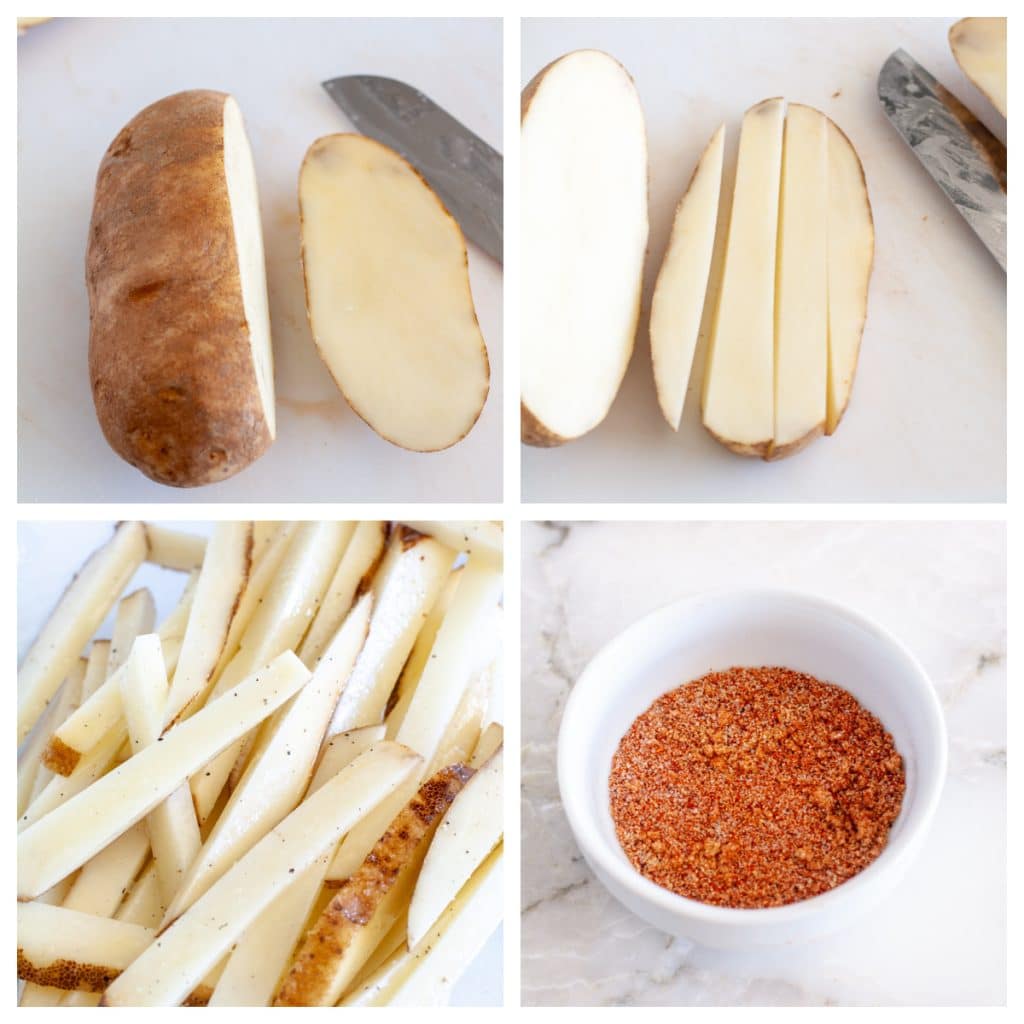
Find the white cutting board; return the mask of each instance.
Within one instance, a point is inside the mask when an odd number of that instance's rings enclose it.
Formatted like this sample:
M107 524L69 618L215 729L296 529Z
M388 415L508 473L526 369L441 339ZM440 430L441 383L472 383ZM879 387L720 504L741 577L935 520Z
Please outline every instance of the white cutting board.
M493 146L501 148L501 20L311 19L57 20L31 30L18 41L19 169L18 215L19 497L23 500L209 501L214 500L501 500L502 268L470 244L471 284L491 363L491 392L481 418L465 441L442 453L408 453L382 440L349 409L316 352L306 320L300 265L296 191L299 166L307 146L320 135L354 129L318 83L345 74L374 73L402 79L420 88ZM88 307L84 279L84 254L96 170L108 144L131 116L160 97L192 87L229 91L238 98L248 127L260 186L276 367L278 436L272 448L257 462L227 482L192 490L170 489L149 480L110 451L95 420L87 370Z
M650 155L650 239L640 331L625 382L606 420L587 436L555 450L523 449L523 496L526 501L567 501L1000 501L1005 500L1006 424L1006 277L886 119L876 96L876 76L889 53L902 46L1005 139L1005 122L960 72L945 41L952 19L523 20L522 82L566 51L589 47L602 49L619 59L634 77L647 118ZM817 441L792 459L770 464L734 455L711 439L701 426L699 410L704 351L699 350L681 427L675 435L662 418L655 399L647 330L651 290L664 251L674 208L707 141L719 123L727 123L727 149L735 147L742 111L763 98L780 95L815 106L833 118L855 143L865 167L876 228L876 258L860 364L849 409L835 436Z
M24 521L18 523L18 600L17 637L19 665L76 571L94 550L110 538L112 524L108 522L40 522ZM503 928L499 927L489 938L475 959L455 985L451 998L452 1006L498 1006L502 1004L503 968ZM147 587L155 598L158 623L174 609L185 581L185 574L146 564L139 569L126 591ZM208 536L212 529L212 523L194 522L163 522L170 528ZM110 637L114 618L113 612L96 632L102 636ZM500 709L504 701L498 700L493 707Z

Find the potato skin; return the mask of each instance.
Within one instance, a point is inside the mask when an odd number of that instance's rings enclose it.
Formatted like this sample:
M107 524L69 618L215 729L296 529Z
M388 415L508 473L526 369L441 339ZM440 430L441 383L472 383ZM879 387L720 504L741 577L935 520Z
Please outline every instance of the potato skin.
M224 93L198 89L169 96L144 109L125 126L110 145L99 167L86 259L86 280L90 304L89 368L96 413L107 442L120 456L157 482L177 486L196 486L229 478L261 455L273 440L262 409L249 340L224 163Z

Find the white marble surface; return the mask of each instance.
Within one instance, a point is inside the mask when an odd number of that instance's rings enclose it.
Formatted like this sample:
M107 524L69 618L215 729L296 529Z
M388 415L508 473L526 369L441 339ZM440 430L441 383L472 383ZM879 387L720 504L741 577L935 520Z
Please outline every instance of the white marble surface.
M524 1004L727 1005L998 1005L1006 999L1006 546L1002 523L907 523L853 523L525 524L523 537L522 774L522 991ZM556 734L566 695L590 657L618 631L662 604L709 587L729 584L785 586L812 591L875 617L906 643L921 660L940 694L950 734L950 769L940 808L924 850L895 896L846 931L814 946L757 954L717 953L658 932L615 903L582 862L560 807L555 770Z
M634 76L647 119L650 160L650 233L639 335L626 378L606 420L586 437L552 450L523 448L523 498L529 501L999 501L1005 497L1006 427L1006 277L888 122L875 95L877 74L889 53L902 46L1004 138L1007 124L967 80L953 59L945 39L950 19L729 19L719 20L523 19L520 74L524 84L544 65L571 49L597 47L617 57ZM852 139L865 167L876 227L876 256L860 364L849 410L835 435L817 441L796 457L770 464L732 454L706 434L698 417L705 348L699 345L679 434L666 425L656 403L647 332L650 296L667 240L674 208L707 141L719 123L727 124L727 155L736 145L742 111L765 97L778 95L815 106L831 116Z
M300 263L296 188L300 163L307 146L321 135L353 129L318 83L328 78L351 73L378 73L415 84L499 150L502 142L502 35L500 19L230 19L60 19L32 30L18 41L18 224L19 498L26 501L418 500L495 501L501 498L502 272L491 258L469 244L471 285L491 364L491 392L481 418L466 439L442 453L406 452L377 436L347 405L315 350L307 322ZM88 307L84 279L84 255L96 170L109 141L136 112L161 97L190 87L220 89L236 95L246 120L260 188L277 385L277 440L261 459L228 481L192 490L172 489L149 480L110 451L95 419L87 369Z
M17 575L18 597L17 638L19 664L77 568L93 550L109 538L113 523L106 522L43 522L23 521L18 524L18 562ZM457 983L452 993L451 1005L473 1007L503 1005L503 929L498 927ZM143 585L151 590L156 604L158 622L174 608L185 580L185 575L145 564L138 571L129 586L129 591ZM188 532L209 535L213 524L191 521L164 524ZM113 625L113 613L97 632L109 637ZM492 707L501 708L504 704L499 698Z

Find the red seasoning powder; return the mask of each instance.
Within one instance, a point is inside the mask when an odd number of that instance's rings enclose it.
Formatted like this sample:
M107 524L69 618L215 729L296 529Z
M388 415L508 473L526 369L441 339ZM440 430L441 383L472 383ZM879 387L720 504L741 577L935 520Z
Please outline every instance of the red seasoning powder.
M632 864L651 881L678 894L722 907L753 908L785 905L825 892L860 872L882 852L901 806L905 787L904 764L883 724L842 688L785 668L761 667L711 673L663 695L630 726L613 759L610 780L611 811L619 841Z

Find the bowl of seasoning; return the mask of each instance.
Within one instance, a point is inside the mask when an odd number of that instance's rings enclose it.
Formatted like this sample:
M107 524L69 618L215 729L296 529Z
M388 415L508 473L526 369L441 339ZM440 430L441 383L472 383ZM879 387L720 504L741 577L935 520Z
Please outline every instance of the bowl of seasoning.
M703 594L662 608L629 627L596 655L576 682L564 711L558 742L558 776L562 802L579 847L598 878L621 903L658 928L712 947L744 949L803 942L837 931L892 891L922 846L939 800L946 772L947 742L941 707L923 667L893 635L860 613L811 595L777 590L733 590Z

